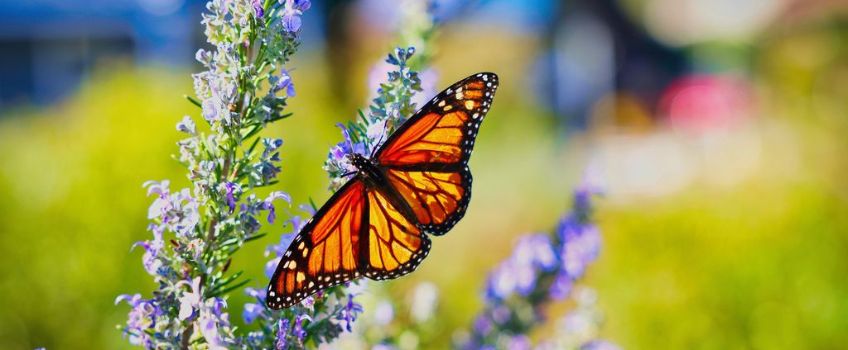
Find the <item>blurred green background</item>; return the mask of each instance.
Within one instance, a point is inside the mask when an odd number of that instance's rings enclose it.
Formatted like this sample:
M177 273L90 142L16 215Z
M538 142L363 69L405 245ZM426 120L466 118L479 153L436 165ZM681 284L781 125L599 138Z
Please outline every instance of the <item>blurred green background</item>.
M400 296L419 281L432 281L442 290L435 339L423 343L436 348L448 344L452 330L467 326L481 304L480 295L487 270L509 254L515 237L523 233L550 230L569 205L569 194L588 168L606 191L597 201L597 216L605 247L584 283L596 289L606 320L602 336L629 349L838 349L848 342L848 186L844 185L848 168L848 6L838 1L756 1L752 2L633 0L629 1L484 1L445 12L434 65L438 89L476 71L492 71L501 75L501 89L479 137L471 165L475 177L474 196L466 217L449 235L435 239L431 257L411 276L382 284L390 295ZM180 96L192 93L190 60L197 43L197 3L177 1L188 22L183 62L158 58L164 51L137 44L99 54L96 40L88 38L74 79L38 65L26 66L32 74L48 69L48 83L65 84L46 93L23 83L17 64L26 35L2 25L0 87L0 217L0 348L127 348L115 326L125 321L127 308L112 304L118 293L148 293L155 287L141 265L141 251L129 247L145 237L147 199L140 183L169 178L178 186L188 185L181 168L172 158L179 136L173 126L183 115L199 113ZM306 22L305 45L291 65L298 96L290 101L294 115L267 131L284 139L282 180L276 187L291 193L297 203L328 198L326 173L321 168L329 148L341 138L335 123L351 119L367 99L369 70L391 47L395 30L383 11L394 1L320 1ZM263 241L246 246L237 256L236 267L247 270L256 285L263 285L264 247L286 231L279 223ZM26 19L28 8L2 5L0 18ZM43 38L35 40L33 52L63 52L73 40L57 49ZM242 294L229 300L233 320L241 325Z

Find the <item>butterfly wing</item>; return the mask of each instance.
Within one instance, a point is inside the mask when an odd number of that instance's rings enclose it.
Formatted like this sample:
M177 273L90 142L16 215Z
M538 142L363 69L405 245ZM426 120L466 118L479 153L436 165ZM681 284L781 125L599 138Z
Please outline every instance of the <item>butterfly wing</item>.
M343 283L359 276L361 242L363 230L367 225L366 191L364 183L360 179L356 178L347 183L333 195L296 236L281 259L269 285L266 301L270 308L277 309L290 306L319 290Z
M400 212L380 190L375 189L367 191L368 222L367 247L367 262L363 263L365 276L377 280L396 278L413 271L428 254L430 247L430 241L416 225Z
M387 140L375 157L380 166L386 169L389 181L396 191L400 193L414 212L420 228L432 234L440 235L449 231L464 214L470 197L472 177L467 165L480 125L491 105L494 94L498 86L498 76L492 73L479 73L459 81L439 94L425 105Z

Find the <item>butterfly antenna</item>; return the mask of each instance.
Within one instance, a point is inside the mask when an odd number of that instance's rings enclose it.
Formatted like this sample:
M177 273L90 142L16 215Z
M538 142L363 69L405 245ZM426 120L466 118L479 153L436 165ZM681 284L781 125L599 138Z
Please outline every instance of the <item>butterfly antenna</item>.
M381 147L379 147L383 141L383 140L385 136L385 134L386 133L382 134L379 140L375 143L373 149L372 147L371 153L369 158L373 159L376 153L376 151Z

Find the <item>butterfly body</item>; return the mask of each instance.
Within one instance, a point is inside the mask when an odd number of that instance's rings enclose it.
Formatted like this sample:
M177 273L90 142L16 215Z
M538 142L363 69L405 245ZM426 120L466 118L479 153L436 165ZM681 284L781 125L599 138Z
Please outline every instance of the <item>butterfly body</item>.
M377 280L396 278L414 270L429 253L431 243L427 234L444 235L464 216L470 198L472 177L467 164L481 121L489 109L499 79L493 73L479 73L457 82L439 94L413 115L369 157L354 153L346 157L355 170L350 178L318 211L296 236L283 256L269 284L266 301L269 307L276 309L293 305L316 291L363 276Z
M373 191L378 191L390 201L392 205L400 211L407 217L413 217L414 212L404 200L402 196L396 190L390 186L383 185L391 182L387 174L387 169L380 167L375 160L366 158L359 154L354 153L349 155L351 164L357 169L356 177L360 178L365 185L366 189Z

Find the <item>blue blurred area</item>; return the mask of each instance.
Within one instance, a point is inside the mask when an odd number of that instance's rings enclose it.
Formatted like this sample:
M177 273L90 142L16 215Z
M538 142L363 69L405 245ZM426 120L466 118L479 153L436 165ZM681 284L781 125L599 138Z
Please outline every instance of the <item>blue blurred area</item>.
M49 104L57 101L72 91L97 62L105 58L121 57L138 62L153 61L179 65L189 64L201 37L199 22L203 1L197 0L64 0L0 1L0 106L25 103Z
M25 2L0 2L0 107L31 104L46 105L56 103L73 91L99 62L119 59L140 64L191 65L194 51L204 45L200 17L204 4L202 0L105 0L83 1L36 0ZM584 127L591 103L618 87L629 87L640 91L650 104L672 76L678 74L682 65L678 56L647 38L623 16L617 2L610 0L591 1L579 0L564 2L552 0L515 1L505 0L485 0L473 1L437 0L429 3L435 18L446 25L461 23L484 26L497 26L515 35L540 39L543 45L529 83L544 97L547 105L571 126ZM392 9L398 6L391 1L379 0L369 1L328 0L314 1L313 10L307 13L304 43L310 47L330 47L336 50L325 50L333 76L342 83L336 94L340 100L351 100L344 87L349 73L346 63L352 54L344 52L355 34L350 24L357 14L387 35L392 35Z

